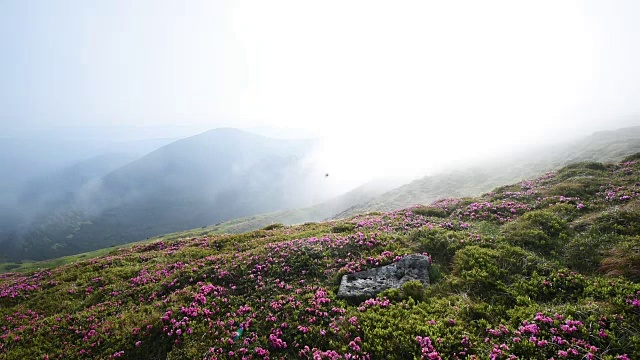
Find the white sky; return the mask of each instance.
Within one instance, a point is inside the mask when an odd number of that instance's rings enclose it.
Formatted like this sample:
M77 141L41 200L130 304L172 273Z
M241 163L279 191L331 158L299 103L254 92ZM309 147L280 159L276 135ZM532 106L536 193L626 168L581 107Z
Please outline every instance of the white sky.
M197 131L223 126L294 128L331 138L321 157L331 172L355 180L383 174L420 174L433 169L436 163L466 156L482 156L504 146L517 146L581 135L597 130L639 124L640 95L640 1L276 1L14 1L0 3L0 77L0 131L4 128L67 126L103 126L166 127L178 125Z

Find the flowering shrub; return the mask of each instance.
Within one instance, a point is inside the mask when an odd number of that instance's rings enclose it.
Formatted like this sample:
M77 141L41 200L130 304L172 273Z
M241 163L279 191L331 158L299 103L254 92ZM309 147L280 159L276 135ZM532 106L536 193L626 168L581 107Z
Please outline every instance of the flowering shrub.
M638 155L618 164L583 163L499 189L474 199L445 199L423 206L384 213L372 213L338 221L290 226L275 225L251 233L168 239L121 248L103 256L31 274L8 273L0 275L0 359L290 359L512 359L517 358L640 359L640 261L638 256L640 163ZM342 275L390 264L416 251L432 257L431 287L414 281L356 304L335 298Z
M519 215L523 214L531 209L531 205L515 201L506 201L484 202L474 202L470 204L464 209L457 210L455 213L460 219L477 220L489 220L504 223L515 220Z

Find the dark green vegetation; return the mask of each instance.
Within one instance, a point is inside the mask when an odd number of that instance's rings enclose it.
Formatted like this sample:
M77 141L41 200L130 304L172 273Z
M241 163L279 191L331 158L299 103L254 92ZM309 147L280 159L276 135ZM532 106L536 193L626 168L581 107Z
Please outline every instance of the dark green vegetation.
M498 188L477 198L445 199L423 206L387 213L373 213L337 221L291 226L273 225L246 234L211 235L206 228L114 250L108 254L37 272L11 273L0 276L0 359L99 359L292 358L349 359L473 358L640 359L640 165L637 154L617 164L576 163L532 180ZM405 255L424 251L432 256L431 287L412 282L355 305L335 298L341 275L391 263Z

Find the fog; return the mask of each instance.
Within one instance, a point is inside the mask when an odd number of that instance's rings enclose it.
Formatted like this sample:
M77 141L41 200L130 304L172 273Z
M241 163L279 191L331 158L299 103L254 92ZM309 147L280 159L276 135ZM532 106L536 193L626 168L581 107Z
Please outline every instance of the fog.
M4 54L0 63L0 116L2 133L85 127L127 127L141 133L155 131L156 137L172 137L169 130L159 135L157 128L181 127L183 137L218 127L302 129L308 134L330 138L326 159L338 173L354 169L349 177L366 178L391 171L414 174L430 170L424 154L438 151L438 157L456 158L509 146L552 141L636 122L640 109L640 49L638 45L640 5L633 1L542 1L531 3L504 1L456 1L446 2L402 1L398 3L363 1L313 3L296 1L191 1L179 4L171 1L49 2L4 1L1 6L0 44Z
M640 4L635 1L483 1L428 2L424 1L187 1L9 1L0 2L0 172L0 207L4 223L17 224L16 217L50 212L61 204L79 202L87 206L103 188L102 177L170 143L214 129L230 127L277 139L313 139L314 146L293 157L308 189L304 204L318 203L380 177L411 179L525 151L533 146L562 143L598 131L640 125L640 24ZM292 171L289 155L278 153L269 160ZM292 184L284 177L267 177L281 187Z

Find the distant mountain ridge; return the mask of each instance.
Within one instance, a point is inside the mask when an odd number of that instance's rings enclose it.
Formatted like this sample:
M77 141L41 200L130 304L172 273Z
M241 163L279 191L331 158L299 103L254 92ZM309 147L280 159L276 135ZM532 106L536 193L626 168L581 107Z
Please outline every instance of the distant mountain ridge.
M17 233L9 234L0 245L8 251L8 259L34 259L54 257L125 243L164 233L187 229L255 214L305 207L326 199L324 174L304 161L313 148L316 140L288 140L274 139L230 128L221 128L173 142L113 170L88 186L78 188L73 194L65 194L74 201L51 212L49 216L40 220L37 228L24 234Z

